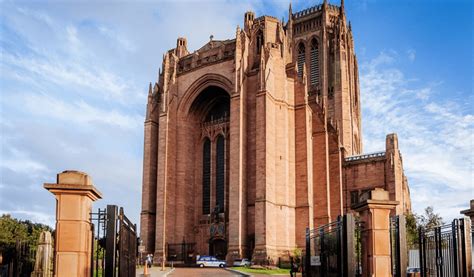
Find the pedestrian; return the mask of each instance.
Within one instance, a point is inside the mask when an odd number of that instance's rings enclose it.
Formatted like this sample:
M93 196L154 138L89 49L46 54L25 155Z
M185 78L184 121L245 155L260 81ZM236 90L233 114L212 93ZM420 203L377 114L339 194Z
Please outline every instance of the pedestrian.
M292 256L291 258L290 256L290 277L292 277L296 276L296 272L298 271L297 265L295 263Z
M146 263L149 269L150 268L151 268L153 260L152 262L152 254L148 254L147 257Z

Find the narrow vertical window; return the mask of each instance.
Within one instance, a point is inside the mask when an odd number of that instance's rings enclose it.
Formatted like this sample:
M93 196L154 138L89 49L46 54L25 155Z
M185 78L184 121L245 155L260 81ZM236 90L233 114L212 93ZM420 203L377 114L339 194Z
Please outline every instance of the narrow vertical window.
M298 47L297 64L298 72L298 76L301 77L303 76L303 68L305 61L305 47L303 43L300 43Z
M225 175L225 141L223 136L219 135L217 139L216 146L216 204L219 208L219 212L224 212L224 205Z
M210 141L207 137L206 139L203 146L203 172L202 181L203 185L202 190L202 210L203 214L210 214L210 182L211 174L210 176L211 166L211 148Z
M261 48L263 45L263 35L262 30L260 30L257 32L256 39L256 46L257 54L258 56L261 52Z
M319 84L320 73L319 66L319 48L317 40L314 37L311 42L310 61L311 65L310 66L310 79L311 85L315 85Z

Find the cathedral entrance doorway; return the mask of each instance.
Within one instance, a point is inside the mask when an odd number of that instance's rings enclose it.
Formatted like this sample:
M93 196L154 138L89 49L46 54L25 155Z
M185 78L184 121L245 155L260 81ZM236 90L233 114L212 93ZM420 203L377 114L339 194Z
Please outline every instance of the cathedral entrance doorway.
M222 260L225 260L227 252L227 242L223 239L211 239L209 243L209 251L210 255Z
M230 94L224 89L218 86L207 86L194 99L189 109L189 115L186 119L185 125L181 127L187 131L183 134L189 141L189 149L186 154L194 158L190 159L190 165L187 169L194 183L194 199L195 215L199 223L197 237L207 238L198 243L197 251L201 253L208 253L221 259L225 259L227 251L226 225L228 221L229 205L229 163L230 157L229 153L230 147L229 133L230 125Z

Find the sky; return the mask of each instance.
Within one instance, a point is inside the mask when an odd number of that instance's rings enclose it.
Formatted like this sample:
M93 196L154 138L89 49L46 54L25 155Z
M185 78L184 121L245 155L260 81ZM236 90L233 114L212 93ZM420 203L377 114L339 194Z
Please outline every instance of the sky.
M55 183L57 173L70 169L87 172L105 198L94 204L94 209L110 204L122 206L133 222L139 223L143 153L143 126L149 81L155 82L165 51L175 47L177 37L184 36L188 41L188 49L195 50L206 43L212 34L216 40L234 38L236 27L242 26L245 11L252 10L258 15L270 15L287 20L289 1L220 1L214 0L182 1L15 1L0 0L0 137L1 141L0 168L0 214L7 213L19 218L55 225L55 201L53 195L43 188L43 183ZM410 0L391 1L371 0L345 1L346 14L352 25L360 75L364 153L384 151L386 134L397 132L405 170L409 182L414 213L422 213L425 207L431 206L447 221L460 216L459 211L468 208L469 200L474 198L473 150L474 130L473 91L473 4L471 0L432 1ZM291 1L294 12L316 5L322 1Z

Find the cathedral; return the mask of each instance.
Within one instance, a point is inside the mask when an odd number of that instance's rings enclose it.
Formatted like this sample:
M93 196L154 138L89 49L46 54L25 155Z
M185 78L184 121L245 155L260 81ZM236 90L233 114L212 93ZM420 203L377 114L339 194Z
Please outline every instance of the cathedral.
M290 5L287 23L267 15L258 17L252 12L245 12L243 28L237 27L234 38L215 41L212 36L207 44L192 52L187 47L186 38L177 38L176 47L165 53L157 81L149 88L144 129L144 160L140 235L146 252L154 254L155 259L176 257L170 245L186 242L186 256L213 255L231 261L236 258L248 258L258 261L286 256L296 248L305 249L305 228L315 228L333 221L340 215L353 212L350 207L358 203L360 194L378 187L389 191L390 199L399 201L394 214L408 213L411 209L409 189L396 134L387 134L385 150L364 155L362 141L362 125L358 66L351 27L346 18L343 0L338 7L325 1L321 4L294 13Z

